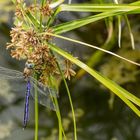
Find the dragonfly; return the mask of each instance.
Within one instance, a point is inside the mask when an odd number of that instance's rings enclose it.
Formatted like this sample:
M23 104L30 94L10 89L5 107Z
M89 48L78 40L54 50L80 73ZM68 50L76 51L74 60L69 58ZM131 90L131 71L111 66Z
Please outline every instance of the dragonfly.
M26 82L26 88L25 101L24 116L23 127L26 128L29 117L29 99L31 94L34 100L35 98L35 90L37 91L38 95L37 94L38 98L38 103L52 110L56 111L56 105L55 107L53 100L52 102L52 97L58 97L58 90L54 88L46 86L47 85L44 85L35 79L34 77L31 76L27 77ZM16 80L17 83L18 81L19 80L23 80L25 83L25 77L24 77L22 72L16 70L10 69L0 66L0 78L3 79L10 80L8 79L12 80ZM31 67L30 65L29 67Z

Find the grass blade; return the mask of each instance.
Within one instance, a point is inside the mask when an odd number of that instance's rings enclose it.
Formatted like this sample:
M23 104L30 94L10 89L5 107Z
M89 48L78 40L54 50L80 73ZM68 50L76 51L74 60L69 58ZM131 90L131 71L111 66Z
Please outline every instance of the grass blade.
M137 107L133 104L134 103L139 106L140 106L140 99L136 97L118 85L114 82L98 73L98 72L92 69L82 62L76 58L73 57L73 56L66 52L61 49L60 48L53 45L50 46L52 46L51 49L52 50L69 60L78 66L83 69L100 82L106 87L109 89L125 102L140 118L140 111L136 108ZM134 102L132 103L130 102L130 101Z

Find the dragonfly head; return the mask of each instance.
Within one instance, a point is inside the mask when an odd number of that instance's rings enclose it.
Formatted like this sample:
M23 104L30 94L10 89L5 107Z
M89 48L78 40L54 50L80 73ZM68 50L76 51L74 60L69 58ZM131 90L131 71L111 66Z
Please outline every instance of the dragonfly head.
M34 63L32 63L26 62L25 64L25 68L29 69L33 69L35 67Z
M24 73L23 74L26 80L29 76L31 76L33 68L35 67L34 63L28 62L28 60L25 64Z

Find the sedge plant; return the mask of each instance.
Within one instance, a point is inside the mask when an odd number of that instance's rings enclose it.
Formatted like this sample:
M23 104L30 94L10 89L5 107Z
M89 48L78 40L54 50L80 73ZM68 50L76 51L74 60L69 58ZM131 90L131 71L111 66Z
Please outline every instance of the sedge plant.
M76 72L71 68L72 64L76 65L81 68L77 73L76 79L81 78L86 72L101 83L115 95L121 99L137 116L140 116L140 111L138 107L140 107L140 99L133 94L129 92L113 81L103 75L91 67L96 65L101 58L106 54L112 55L118 59L125 61L134 65L140 66L140 64L110 51L112 49L114 41L113 26L113 22L112 20L115 15L118 19L118 46L121 47L121 20L123 16L128 26L132 48L135 49L134 38L132 33L131 28L127 15L138 14L140 13L140 3L139 1L128 4L119 4L117 0L111 3L107 3L95 4L91 4L86 3L80 4L71 4L71 0L68 4L64 4L63 0L52 1L40 0L40 3L36 0L29 3L23 0L12 0L15 5L15 17L14 22L15 26L12 30L10 35L12 36L11 43L6 47L11 49L11 57L19 59L25 59L29 63L34 63L37 69L41 69L41 71L36 70L34 71L37 75L36 79L48 86L54 87L58 89L60 81L64 81L70 104L72 113L74 133L72 139L77 140L77 134L76 121L75 114L70 92L67 83L66 79L71 80L71 76L75 76ZM79 40L74 39L63 36L61 34L69 32L84 26L91 23L99 21L100 20L106 20L108 31L108 36L104 44L100 47L83 42ZM57 38L78 44L82 46L89 47L97 51L91 56L87 62L83 62L69 53L59 47L53 40L53 38ZM78 12L95 13L88 16L73 20L70 20L62 23L56 24L58 25L53 24L58 14L61 14L61 12ZM67 140L64 128L62 122L61 111L56 97L51 97L57 109L56 114L58 121L59 134L58 139L60 140L64 139ZM38 140L38 112L37 97L36 95L35 108L35 140ZM59 60L59 55L64 58ZM61 63L63 63L64 67L62 67ZM30 74L26 72L25 74Z

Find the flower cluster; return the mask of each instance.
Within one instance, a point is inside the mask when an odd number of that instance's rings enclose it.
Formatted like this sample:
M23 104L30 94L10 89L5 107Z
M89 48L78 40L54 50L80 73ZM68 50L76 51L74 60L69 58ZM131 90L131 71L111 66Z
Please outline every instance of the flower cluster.
M52 29L48 27L47 28L43 28L40 30L33 26L26 28L24 28L25 23L24 18L22 19L21 17L26 17L23 15L27 12L24 13L21 8L17 5L16 14L16 16L21 16L19 17L21 18L18 17L18 24L13 28L12 29L10 33L11 39L11 43L7 43L7 49L11 48L11 56L19 60L24 59L26 60L26 66L25 64L24 74L25 78L32 75L33 73L37 74L38 78L38 79L41 83L46 84L48 85L48 81L47 77L52 76L56 76L60 75L60 73L58 69L58 64L57 60L54 55L50 50L48 43L52 38L50 35L42 34L41 33L45 32L52 33ZM38 5L34 6L30 6L25 9L31 10L30 12L36 11L37 7L40 11L40 14L42 14L45 16L49 16L53 13L49 6L49 3L47 3L42 7L40 9ZM70 79L70 76L74 76L75 72L71 69L71 65L70 61L66 60L64 60L64 66L63 70L65 77L66 78ZM20 3L20 1L17 2Z
M56 61L55 57L52 55L47 44L46 44L44 39L49 39L45 36L47 35L41 36L39 36L37 32L36 32L32 29L25 31L27 30L23 30L22 25L22 23L19 23L14 29L13 27L10 33L11 37L11 43L8 43L7 48L7 49L11 48L11 56L14 58L19 59L17 60L25 59L27 60L26 64L34 64L34 67L27 71L27 66L25 69L25 75L26 77L30 75L32 70L34 70L34 72L39 74L41 76L39 77L43 77L43 75L53 75L57 73L58 73ZM44 81L43 79L42 81L40 82ZM50 29L49 31L51 31Z
M48 1L42 6L41 6L38 4L34 5L34 4L28 6L24 6L22 9L20 6L21 4L26 5L23 0L21 1L17 1L16 11L15 12L15 16L17 16L19 18L23 18L24 14L24 13L31 12L33 14L41 13L39 14L42 15L46 17L47 15L47 17L52 15L53 14L53 10L51 9L49 5L50 3L50 1ZM24 12L23 10L24 7Z

